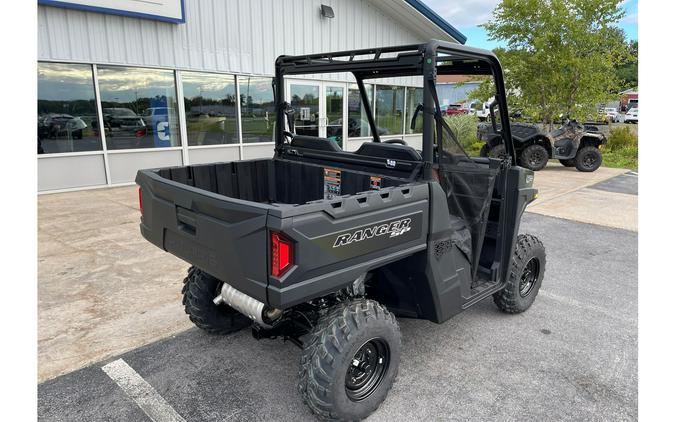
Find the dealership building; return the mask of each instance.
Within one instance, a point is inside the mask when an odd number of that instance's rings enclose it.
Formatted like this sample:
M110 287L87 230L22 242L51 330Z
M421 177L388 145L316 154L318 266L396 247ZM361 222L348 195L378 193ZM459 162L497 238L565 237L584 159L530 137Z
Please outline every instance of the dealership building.
M142 2L131 0L38 0L38 191L43 192L132 184L138 169L268 157L273 155L275 117L272 84L275 60L280 54L292 55L420 43L434 38L463 44L467 38L418 0L168 0L160 2ZM296 132L329 138L350 152L371 138L358 90L350 74L292 78L286 81L286 100L293 106ZM383 138L395 137L421 149L420 128L412 129L406 123L422 97L419 78L377 79L367 86L378 130Z

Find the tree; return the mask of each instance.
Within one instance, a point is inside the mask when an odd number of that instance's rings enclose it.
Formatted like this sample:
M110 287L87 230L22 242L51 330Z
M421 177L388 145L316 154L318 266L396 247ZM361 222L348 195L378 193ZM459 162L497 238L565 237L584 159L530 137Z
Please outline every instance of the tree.
M630 40L627 47L630 51L631 59L624 64L620 65L616 68L616 73L622 88L626 89L635 88L638 86L638 40Z
M517 102L520 109L546 123L551 123L559 113L567 113L574 117L582 118L593 114L597 104L605 102L615 96L621 87L615 69L629 60L631 55L624 41L625 36L622 30L614 25L626 14L619 6L620 0L503 0L495 9L492 20L483 25L491 39L505 41L506 48L494 51L504 66L507 91L519 94L508 99L510 103Z

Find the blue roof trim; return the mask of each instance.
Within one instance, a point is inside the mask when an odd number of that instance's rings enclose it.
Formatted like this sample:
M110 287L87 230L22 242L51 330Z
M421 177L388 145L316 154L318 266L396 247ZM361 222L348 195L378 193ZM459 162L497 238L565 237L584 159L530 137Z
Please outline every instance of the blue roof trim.
M449 23L421 1L417 0L405 0L406 2L440 28L451 36L461 44L465 44L467 40L467 37Z
M186 22L185 15L185 7L184 0L181 0L181 18L171 18L169 17L129 11L117 9L64 2L56 0L38 0L37 3L48 6L59 7L69 9L117 15L129 17L133 17L159 21L173 23L182 24Z

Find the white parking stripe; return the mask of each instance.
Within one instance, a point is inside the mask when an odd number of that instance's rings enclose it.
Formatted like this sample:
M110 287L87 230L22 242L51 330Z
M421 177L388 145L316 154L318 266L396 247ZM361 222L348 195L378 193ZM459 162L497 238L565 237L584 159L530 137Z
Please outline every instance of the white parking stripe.
M161 395L130 366L122 359L118 359L102 367L102 369L129 397L133 399L149 418L155 422L185 422L185 419L172 408Z

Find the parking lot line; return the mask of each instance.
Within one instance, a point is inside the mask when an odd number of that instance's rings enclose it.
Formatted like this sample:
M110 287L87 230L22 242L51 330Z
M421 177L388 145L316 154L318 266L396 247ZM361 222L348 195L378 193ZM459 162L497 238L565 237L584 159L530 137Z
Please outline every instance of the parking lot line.
M155 422L185 422L185 419L173 409L159 393L130 366L122 359L117 359L101 368L143 411L149 418Z

